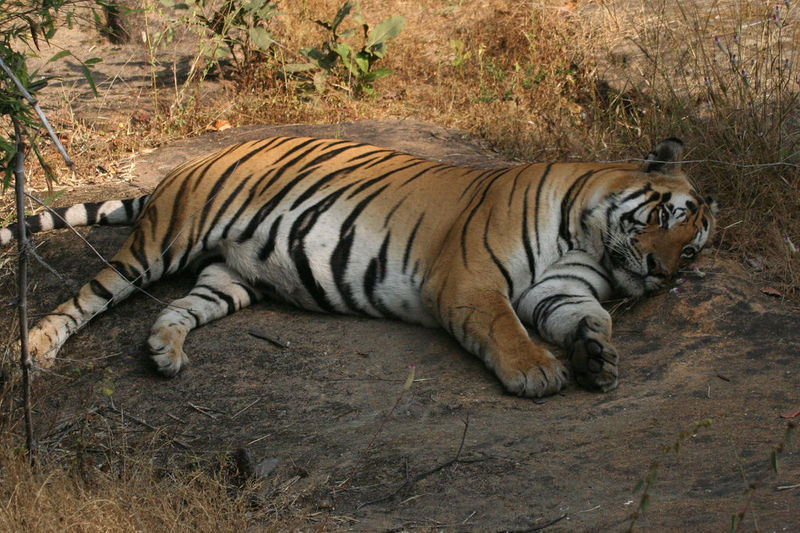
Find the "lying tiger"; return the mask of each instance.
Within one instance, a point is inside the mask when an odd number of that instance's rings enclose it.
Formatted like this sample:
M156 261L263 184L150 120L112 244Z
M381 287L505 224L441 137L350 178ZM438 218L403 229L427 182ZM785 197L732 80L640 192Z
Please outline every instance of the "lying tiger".
M105 269L29 331L29 346L37 365L50 366L63 343L90 318L164 276L200 266L198 282L186 297L175 300L158 316L147 343L160 373L173 377L188 361L182 345L190 330L267 297L275 297L309 310L387 317L446 329L470 352L481 358L511 393L534 398L555 393L567 384L569 372L541 340L566 348L574 379L587 389L612 391L618 384L618 354L611 342L612 320L600 302L615 294L637 297L662 287L684 261L692 259L705 245L714 226L717 207L712 199L702 197L677 165L683 144L672 137L658 144L642 165L585 163L530 164L512 168L484 170L452 166L369 145L342 140L279 137L237 144L181 165L164 178L151 195L135 199L75 205L26 219L31 232L73 225L112 224L134 225L130 236ZM15 225L0 230L0 246L14 239Z

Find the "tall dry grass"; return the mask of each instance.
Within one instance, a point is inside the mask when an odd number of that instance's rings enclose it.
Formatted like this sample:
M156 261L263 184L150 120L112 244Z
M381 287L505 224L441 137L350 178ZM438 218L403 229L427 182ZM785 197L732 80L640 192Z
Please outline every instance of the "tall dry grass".
M163 472L147 462L146 454L128 462L123 469L106 472L88 465L79 466L76 462L48 463L32 467L20 451L3 446L0 451L0 531L15 532L116 531L184 531L241 532L255 521L247 491L233 492L229 484L215 472L206 470Z

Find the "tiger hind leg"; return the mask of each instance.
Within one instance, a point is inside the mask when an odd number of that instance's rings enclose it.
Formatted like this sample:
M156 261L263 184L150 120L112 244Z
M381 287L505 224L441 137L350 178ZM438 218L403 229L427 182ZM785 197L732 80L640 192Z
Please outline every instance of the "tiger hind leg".
M243 279L239 274L223 263L215 263L205 267L200 273L196 284L187 296L173 301L156 319L147 342L152 358L161 374L171 377L177 374L183 366L188 363L188 358L183 349L185 338L190 330L239 310L262 298L262 294Z

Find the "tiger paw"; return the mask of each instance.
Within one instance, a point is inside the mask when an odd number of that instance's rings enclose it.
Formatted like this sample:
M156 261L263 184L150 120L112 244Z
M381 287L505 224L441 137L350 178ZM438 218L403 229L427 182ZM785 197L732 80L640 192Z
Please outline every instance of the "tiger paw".
M511 393L519 396L532 397L536 398L554 394L563 389L569 380L569 372L562 362L557 359L548 351L543 351L544 355L535 362L530 362L526 365L515 364L512 368L497 368L496 373L507 390Z
M152 332L147 342L148 348L151 353L151 357L157 366L157 370L166 377L174 377L188 362L188 357L182 349L183 340L185 339L186 333L180 334L183 332L172 330L160 329L160 330Z
M59 347L54 345L49 335L43 329L35 327L30 330L28 337L28 353L36 367L43 368L50 368L54 363Z
M579 323L573 343L570 358L573 373L578 384L587 389L607 392L616 388L618 384L618 355L616 350L611 344L608 338L607 329L603 323L590 317L585 317Z

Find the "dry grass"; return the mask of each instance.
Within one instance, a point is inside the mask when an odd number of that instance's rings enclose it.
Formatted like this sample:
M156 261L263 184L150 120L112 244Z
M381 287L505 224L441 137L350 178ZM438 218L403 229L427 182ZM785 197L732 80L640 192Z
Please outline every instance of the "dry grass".
M344 76L334 81L323 94L307 89L307 83L283 76L282 65L302 61L299 48L322 45L327 33L312 20L332 18L341 0L322 0L313 2L284 2L267 26L280 45L239 74L212 69L207 80L176 81L138 89L135 105L113 109L114 91L102 92L101 111L74 113L71 105L64 106L61 123L84 176L94 176L96 163L174 139L203 133L218 118L234 124L324 122L393 117L413 117L468 131L482 137L507 156L521 160L584 159L612 160L642 156L660 139L673 134L686 140L689 158L698 162L688 167L708 193L716 195L724 206L717 243L765 271L760 277L791 297L798 295L800 258L786 240L800 244L798 178L800 159L800 59L794 43L799 42L800 8L778 4L781 9L752 0L649 2L641 0L520 2L513 0L423 0L419 2L362 2L362 12L371 25L394 13L408 20L401 36L389 43L387 57L380 63L396 74L376 83L376 98L355 98ZM145 10L133 28L155 35L166 26L152 11L153 0L141 0ZM155 72L169 71L169 46L150 49L154 57L164 57ZM151 119L142 123L128 119L136 109L144 109ZM71 104L79 100L71 89L64 89L58 98ZM188 43L198 39L189 31Z
M746 0L702 1L697 0L655 1L520 2L515 0L478 0L362 1L362 12L372 25L393 13L403 15L408 22L400 37L390 43L383 63L396 74L376 83L376 98L354 98L343 78L321 94L303 88L303 82L281 76L281 64L300 61L299 48L320 45L326 35L312 20L332 18L341 0L281 1L280 14L268 26L280 45L239 79L194 81L153 91L139 90L135 104L152 116L145 122L129 121L132 108L112 109L113 93L91 112L75 110L76 96L70 87L55 96L63 102L57 115L83 179L98 179L94 165L121 159L138 150L202 132L217 118L232 124L322 122L409 116L475 133L509 157L532 161L568 158L611 160L643 156L658 139L674 135L685 139L692 164L687 167L708 193L716 196L723 205L715 246L736 253L762 282L795 299L800 293L800 256L790 243L800 244L800 100L800 59L796 45L800 40L800 8ZM61 464L31 469L8 446L1 449L0 530L131 529L241 529L249 525L247 497L231 488L209 468L180 475L161 472L136 459L113 475L93 468L90 482L75 468ZM147 31L156 32L159 21L149 14ZM3 416L17 412L6 407Z
M105 473L96 468L59 464L31 467L20 452L3 447L0 451L0 469L2 473L0 519L0 529L7 532L120 531L243 531L252 521L246 492L231 496L229 487L219 477L202 470L190 472L160 472L149 464L128 464L119 472ZM143 454L138 461L145 461Z

